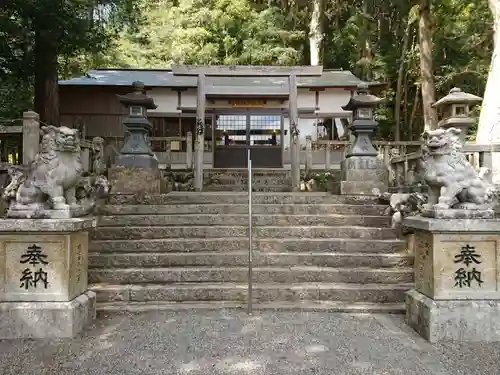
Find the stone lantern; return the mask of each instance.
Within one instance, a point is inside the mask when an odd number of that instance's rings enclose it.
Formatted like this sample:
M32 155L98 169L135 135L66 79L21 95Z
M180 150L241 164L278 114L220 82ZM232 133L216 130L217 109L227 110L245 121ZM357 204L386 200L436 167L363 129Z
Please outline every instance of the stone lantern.
M472 106L481 102L483 98L464 92L459 88L452 88L449 93L449 94L433 104L433 107L437 109L440 114L441 119L438 124L439 127L445 129L453 127L458 128L462 130L460 137L461 141L464 143L470 127L474 122L476 120L470 116L470 110Z
M152 128L152 124L147 120L147 110L157 108L152 98L145 94L144 83L137 81L132 84L134 91L126 95L117 95L120 101L129 111L128 117L123 122L126 128L126 139L119 156L118 155L114 165L127 168L158 168L158 162L151 149L148 139L149 134Z
M374 111L376 106L381 103L383 99L369 93L368 84L364 83L359 85L356 94L352 96L347 104L341 108L353 112L353 120L349 127L349 129L355 137L353 144L347 152L342 164L341 194L377 195L387 191L388 179L388 172L382 160L378 158L378 153L372 143L372 136L378 125L374 118Z
M381 103L383 99L369 93L368 89L368 85L365 83L358 86L358 90L356 94L350 98L350 100L342 109L346 111L353 111L353 120L349 127L349 129L355 137L354 143L346 154L346 158L354 156L377 156L377 151L374 147L371 140L372 136L378 125L374 119L374 110L377 105Z
M118 98L123 105L128 108L128 115L123 122L126 128L126 139L119 155L116 157L115 162L108 172L108 178L111 184L111 193L116 194L129 194L146 193L155 194L163 192L166 188L158 165L158 161L151 149L148 138L152 128L152 124L147 120L147 110L157 108L152 98L145 94L144 85L142 82L134 82L133 87L134 91L126 95L118 95Z

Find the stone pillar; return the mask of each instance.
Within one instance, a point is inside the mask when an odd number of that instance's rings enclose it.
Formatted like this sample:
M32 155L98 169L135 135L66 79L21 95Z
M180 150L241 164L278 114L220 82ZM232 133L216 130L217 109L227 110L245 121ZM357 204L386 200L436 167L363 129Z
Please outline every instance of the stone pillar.
M325 147L325 169L328 170L330 169L331 165L331 146L328 142Z
M172 156L171 145L171 141L169 140L167 140L165 146L165 163L167 168L170 169L172 165Z
M126 95L118 95L120 102L129 109L129 115L123 122L126 128L126 137L125 142L119 154L116 158L113 167L109 169L108 173L112 188L112 194L160 193L164 188L164 182L158 164L158 160L151 149L149 139L149 133L153 125L147 120L147 110L157 108L152 98L148 97L145 92L144 84L141 82L134 82L133 85L134 92Z
M31 111L23 112L23 164L27 165L34 161L39 150L40 136L40 132L39 115L35 112Z
M409 217L404 220L405 226L415 231L415 288L407 293L406 304L407 323L428 341L433 342L444 340L487 342L500 340L500 264L498 256L500 252L500 219L441 219L418 217Z
M311 135L307 135L306 138L306 154L305 167L306 171L311 171L313 166L313 162L312 145L312 137Z
M205 75L201 72L198 76L198 82L197 113L196 126L195 169L195 187L196 191L202 191L203 187L204 161L204 150L205 128L205 104L206 100L205 93Z
M186 155L186 166L189 171L193 168L193 139L192 132L187 132L187 138L186 142L187 146Z
M88 267L88 253L89 231L96 227L96 218L75 218L50 220L40 219L0 219L0 295L0 339L31 338L70 338L75 336L95 319L96 309L96 294L88 289L87 279Z
M290 134L290 147L291 167L292 187L292 191L300 191L300 144L298 122L297 82L296 76L293 72L289 77L289 112Z
M80 153L81 155L81 160L83 172L91 172L90 169L90 152L89 148L85 148L87 147L83 148L82 148Z
M357 94L350 98L349 103L342 107L344 110L353 111L353 120L349 128L354 137L354 142L346 154L341 166L342 171L341 194L352 195L378 195L388 191L388 171L383 161L378 156L378 152L373 146L371 137L377 126L373 116L373 109L383 100L368 93L368 86L365 84L360 86Z

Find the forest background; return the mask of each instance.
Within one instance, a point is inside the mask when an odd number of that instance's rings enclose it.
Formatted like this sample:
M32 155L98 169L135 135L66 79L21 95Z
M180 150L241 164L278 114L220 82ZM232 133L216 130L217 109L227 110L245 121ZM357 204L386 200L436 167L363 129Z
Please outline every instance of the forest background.
M42 121L58 124L57 80L85 74L91 68L104 67L167 68L174 63L196 64L323 65L325 69L350 70L363 80L384 82L384 87L380 93L386 100L376 115L380 125L378 138L389 140L416 140L424 128L436 127L437 119L431 104L455 86L483 97L494 50L495 12L494 6L499 0L191 0L0 0L0 122L20 117L22 111L32 109L40 113Z

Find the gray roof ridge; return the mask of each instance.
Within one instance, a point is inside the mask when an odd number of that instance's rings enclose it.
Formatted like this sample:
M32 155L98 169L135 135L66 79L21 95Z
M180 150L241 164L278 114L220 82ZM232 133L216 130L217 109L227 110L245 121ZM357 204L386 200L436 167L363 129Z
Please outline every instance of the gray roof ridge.
M98 67L99 68L93 68L88 70L91 71L143 71L162 72L172 72L172 68L131 68L133 67L126 68Z
M135 80L143 81L146 86L151 87L197 87L197 80L195 76L177 76L169 69L143 69L121 68L98 68L88 70L87 73L81 76L68 79L59 80L59 85L112 85L129 86ZM357 87L362 81L350 71L346 70L336 70L332 69L323 71L322 76L312 77L302 76L297 78L297 84L301 87ZM217 86L244 86L248 85L252 86L256 85L269 86L287 86L287 81L284 77L264 76L236 77L228 76L210 77L207 84L215 84Z

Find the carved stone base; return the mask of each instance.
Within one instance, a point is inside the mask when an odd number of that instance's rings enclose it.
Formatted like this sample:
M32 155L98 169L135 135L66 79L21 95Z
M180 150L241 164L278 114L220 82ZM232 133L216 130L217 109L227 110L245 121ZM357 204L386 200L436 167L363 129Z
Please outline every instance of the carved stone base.
M55 210L46 208L47 206L43 204L21 205L16 203L12 203L6 215L8 218L27 219L66 219L82 217L88 215L92 208L90 207L72 207L68 206L67 209Z
M342 177L340 189L342 195L379 195L388 191L388 172L382 161L375 156L353 156L344 160L341 165L342 173Z
M387 184L368 181L341 181L340 189L342 195L370 195L377 196L387 191Z
M96 316L96 294L92 291L88 291L68 302L0 302L0 339L37 338L71 338L75 336L84 328L93 322Z
M114 167L109 169L108 175L111 185L111 194L135 194L139 193L156 194L162 193L166 191L166 181L163 180L161 171L159 169Z
M70 219L0 219L0 338L26 338L71 337L77 334L83 327L91 322L95 315L95 293L88 291L88 252L89 230L96 227L97 222L96 218L74 218Z
M496 216L494 210L490 209L485 210L463 209L456 208L450 209L438 209L435 208L423 210L421 214L423 217L441 219L492 219Z
M462 342L487 342L500 341L500 300L456 300L436 301L415 290L407 291L406 302L406 319L408 324L424 338L432 343L444 340L454 340Z

